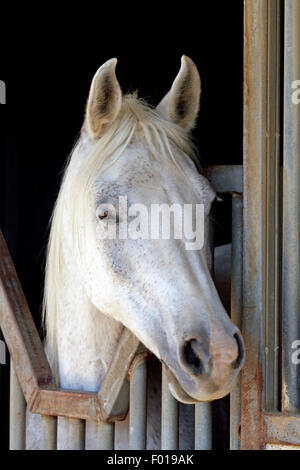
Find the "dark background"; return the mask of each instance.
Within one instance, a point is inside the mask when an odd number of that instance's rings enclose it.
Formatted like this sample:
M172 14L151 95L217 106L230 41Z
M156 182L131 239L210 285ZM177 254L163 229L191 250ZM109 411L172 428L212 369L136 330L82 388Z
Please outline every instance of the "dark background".
M5 236L27 299L37 324L40 320L45 249L48 235L47 226L60 184L62 168L81 127L85 104L91 80L98 67L111 57L118 57L117 75L124 92L138 89L141 96L155 106L169 89L179 69L181 54L189 55L198 66L202 81L201 107L197 127L192 134L198 146L202 164L242 164L242 79L243 1L212 2L206 1L172 3L172 7L163 13L160 4L143 2L136 6L128 3L122 10L118 4L104 8L81 4L80 9L67 12L53 11L48 3L43 3L43 10L26 6L26 14L17 7L13 13L4 14L1 22L6 27L1 30L0 78L7 83L7 104L0 107L0 225ZM226 199L219 209L219 243L230 239L230 205Z

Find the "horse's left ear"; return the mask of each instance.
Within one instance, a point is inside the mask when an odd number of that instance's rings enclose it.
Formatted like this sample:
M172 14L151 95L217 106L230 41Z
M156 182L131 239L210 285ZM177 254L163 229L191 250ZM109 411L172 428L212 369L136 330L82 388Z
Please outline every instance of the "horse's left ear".
M89 134L93 139L99 138L103 131L104 126L111 124L117 117L120 111L122 103L122 94L120 86L116 77L115 70L117 62L115 58L107 61L99 68L94 77L91 85L86 110L86 127Z
M188 131L195 125L196 118L198 113L200 97L201 87L200 77L196 66L192 60L184 54L181 59L181 67L179 72L173 83L171 89L157 107L157 111L165 117L173 122L175 122Z

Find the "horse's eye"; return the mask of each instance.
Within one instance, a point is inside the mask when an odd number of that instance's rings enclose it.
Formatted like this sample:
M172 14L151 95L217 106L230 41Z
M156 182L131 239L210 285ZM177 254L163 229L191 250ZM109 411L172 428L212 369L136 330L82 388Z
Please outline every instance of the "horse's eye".
M106 210L103 214L99 215L98 216L99 219L101 220L105 219L108 215L108 213Z

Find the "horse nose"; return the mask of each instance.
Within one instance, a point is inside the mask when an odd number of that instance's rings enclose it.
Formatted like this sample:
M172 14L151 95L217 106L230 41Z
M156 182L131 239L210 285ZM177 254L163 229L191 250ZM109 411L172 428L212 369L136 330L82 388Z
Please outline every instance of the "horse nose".
M212 373L215 368L222 368L226 365L228 373L230 369L236 369L240 368L244 360L244 345L242 337L238 329L232 336L228 335L226 341L220 342L216 351L215 348L211 348L208 341L193 338L185 342L181 351L181 364L183 367L190 375L208 377Z
M240 368L244 361L245 353L245 351L243 339L241 333L238 331L236 331L234 335L234 339L236 340L237 344L237 357L233 360L232 365L231 363L233 369L237 369Z
M208 351L209 347L196 339L189 339L184 345L182 350L181 359L182 364L187 371L193 375L199 376L208 374L211 367L211 359Z

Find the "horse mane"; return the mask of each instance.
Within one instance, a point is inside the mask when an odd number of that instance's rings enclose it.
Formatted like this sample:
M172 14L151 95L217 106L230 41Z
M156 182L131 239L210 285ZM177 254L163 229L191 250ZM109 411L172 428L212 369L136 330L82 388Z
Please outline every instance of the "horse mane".
M70 236L72 240L72 247L80 257L84 252L83 245L88 236L90 243L93 227L92 212L86 209L92 206L91 194L96 180L105 169L114 163L134 138L142 138L155 158L166 162L170 162L182 171L177 152L173 152L171 142L182 152L189 156L197 163L196 151L186 131L177 125L163 118L157 111L134 94L123 96L122 107L118 118L106 128L100 138L89 143L89 152L84 152L85 139L88 139L83 127L83 140L79 139L69 157L64 172L61 186L50 222L51 226L46 258L46 262L42 322L46 334L45 343L46 352L54 374L58 380L56 329L56 314L58 307L59 287L62 283L63 265L62 249L63 245L63 215L67 210L71 220L72 228Z

